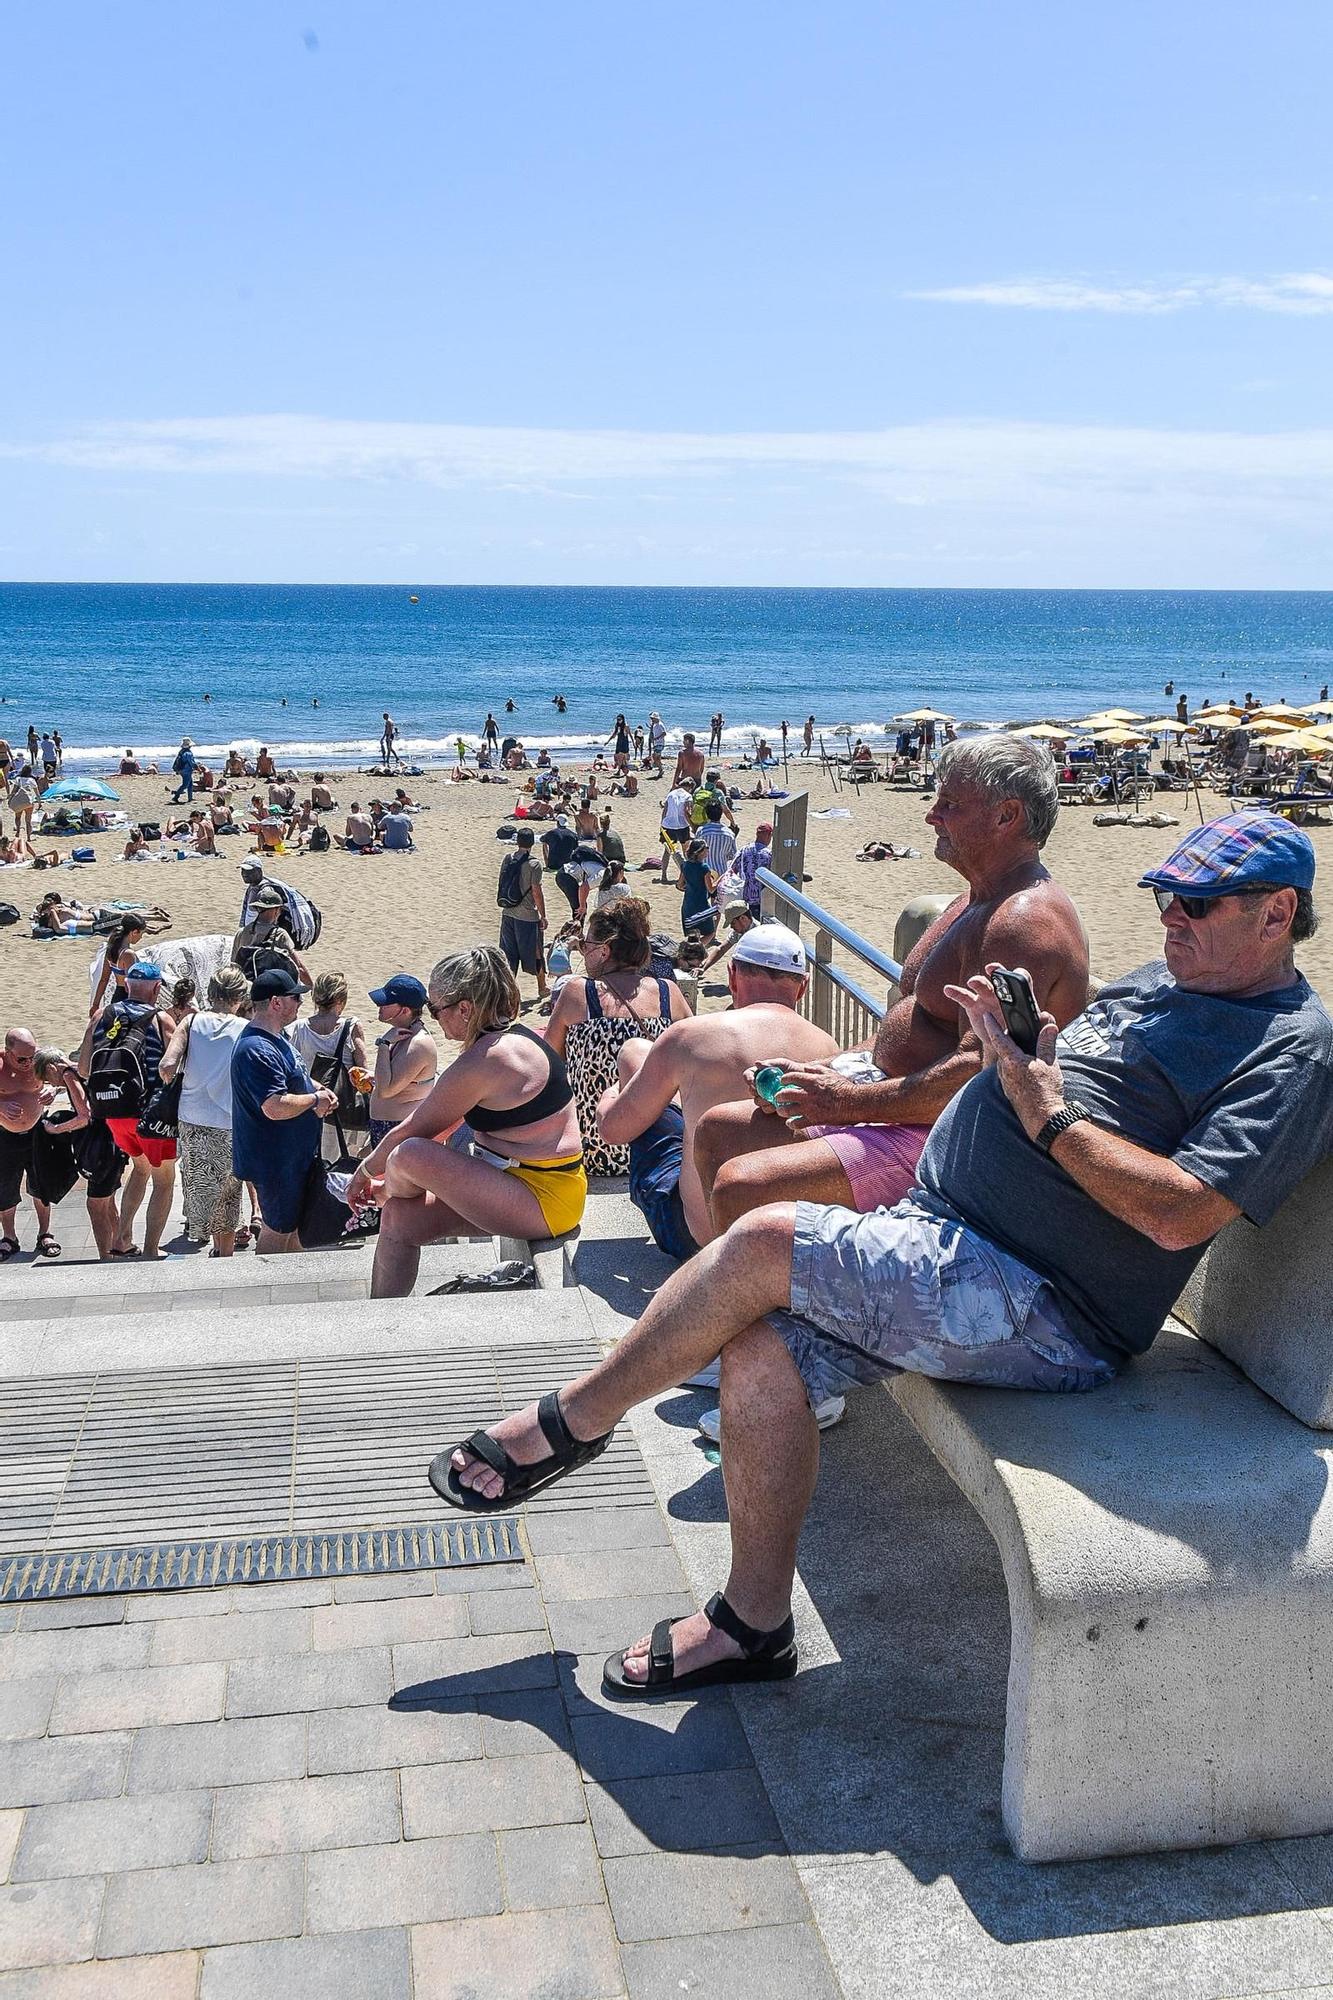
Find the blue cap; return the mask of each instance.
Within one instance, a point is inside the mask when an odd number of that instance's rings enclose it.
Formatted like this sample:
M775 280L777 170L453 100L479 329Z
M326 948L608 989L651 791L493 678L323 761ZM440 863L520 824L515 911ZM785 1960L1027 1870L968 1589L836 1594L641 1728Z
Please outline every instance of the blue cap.
M1223 815L1186 835L1162 864L1141 877L1139 886L1164 889L1189 896L1220 896L1260 885L1310 890L1314 883L1316 863L1314 847L1306 834L1275 812L1242 810Z
M152 981L160 981L163 976L161 967L150 961L136 960L131 966L125 976L129 980Z
M396 973L389 978L381 988L371 990L369 996L377 1006L389 1004L410 1007L419 1010L424 1009L428 996L426 986L414 976L404 973Z

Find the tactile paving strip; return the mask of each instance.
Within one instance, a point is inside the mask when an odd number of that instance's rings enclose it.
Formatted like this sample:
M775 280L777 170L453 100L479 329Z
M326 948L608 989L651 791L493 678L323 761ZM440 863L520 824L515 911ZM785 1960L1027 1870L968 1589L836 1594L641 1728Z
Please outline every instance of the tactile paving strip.
M425 1469L435 1452L586 1370L601 1358L594 1341L573 1341L310 1361L0 1380L0 1552L86 1551L418 1523L435 1506ZM553 1511L655 1504L653 1489L629 1427L621 1426L603 1456L536 1496L529 1506Z
M171 1591L313 1578L384 1574L524 1561L515 1520L508 1516L462 1517L455 1523L418 1523L407 1526L249 1538L166 1543L126 1548L19 1554L0 1561L0 1604L126 1593Z

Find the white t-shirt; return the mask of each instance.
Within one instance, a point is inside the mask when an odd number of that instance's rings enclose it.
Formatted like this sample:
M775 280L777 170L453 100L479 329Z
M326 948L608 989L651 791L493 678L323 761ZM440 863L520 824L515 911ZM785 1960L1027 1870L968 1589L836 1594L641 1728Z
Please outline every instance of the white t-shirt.
M241 1016L200 1011L191 1017L184 1064L179 1116L184 1123L230 1130L232 1122L231 1060L236 1041L247 1024Z
M678 787L669 792L664 807L662 824L669 831L684 831L689 826L689 814L693 799L693 790Z

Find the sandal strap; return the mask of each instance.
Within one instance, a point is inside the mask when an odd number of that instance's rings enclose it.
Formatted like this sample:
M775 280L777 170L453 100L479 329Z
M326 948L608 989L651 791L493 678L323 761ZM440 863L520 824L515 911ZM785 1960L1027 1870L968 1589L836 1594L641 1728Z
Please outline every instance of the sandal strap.
M673 1620L664 1618L655 1624L651 1636L649 1654L649 1669L645 1685L659 1685L671 1681L674 1677L674 1651L672 1639Z
M739 1645L746 1659L761 1659L776 1656L792 1644L795 1634L794 1618L790 1613L780 1626L766 1633L753 1627L740 1618L723 1594L719 1592L712 1597L703 1610L708 1621Z
M575 1439L566 1422L560 1406L558 1392L552 1392L540 1398L537 1405L537 1418L543 1434L555 1455L562 1456L578 1448L582 1441Z
M515 1463L502 1445L485 1431L479 1429L470 1435L459 1448L481 1460L502 1477L507 1488L514 1481L515 1475L524 1470Z

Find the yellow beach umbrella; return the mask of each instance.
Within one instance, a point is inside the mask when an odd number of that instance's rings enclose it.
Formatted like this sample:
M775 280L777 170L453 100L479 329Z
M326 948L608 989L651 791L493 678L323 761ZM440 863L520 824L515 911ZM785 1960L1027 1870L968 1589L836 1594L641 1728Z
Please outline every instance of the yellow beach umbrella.
M1142 733L1120 726L1114 726L1094 733L1094 741L1123 745L1142 744L1151 740Z
M928 708L920 709L899 715L893 719L899 722L926 723L931 722L950 722L954 720L953 716Z
M1265 705L1251 712L1256 719L1271 719L1283 721L1305 722L1308 718L1307 711L1295 708L1283 701Z
M1333 717L1333 701L1318 701L1308 705L1308 713L1317 714Z
M1269 749L1283 753L1292 752L1319 756L1333 752L1333 741L1309 731L1288 731L1279 737L1264 738Z
M1241 716L1224 712L1207 717L1207 726L1213 731L1231 731L1247 726L1247 719Z
M1182 737L1192 732L1194 725L1190 723L1182 723L1177 719L1172 717L1144 720L1141 725L1144 732L1154 734L1174 734Z
M1058 727L1044 723L1040 723L1015 730L1011 733L1019 737L1036 740L1066 740L1075 732L1070 726Z
M1194 721L1212 720L1224 717L1240 718L1244 712L1238 705L1215 705L1197 712Z

